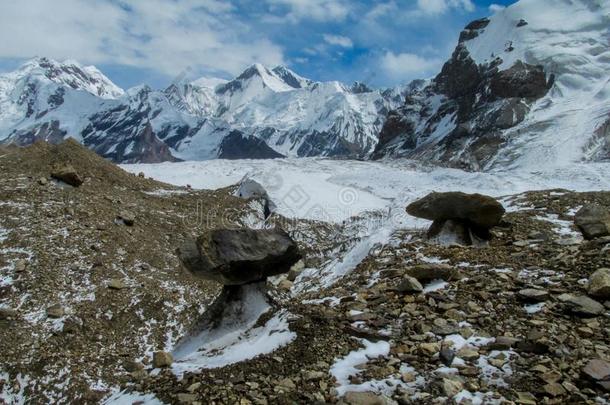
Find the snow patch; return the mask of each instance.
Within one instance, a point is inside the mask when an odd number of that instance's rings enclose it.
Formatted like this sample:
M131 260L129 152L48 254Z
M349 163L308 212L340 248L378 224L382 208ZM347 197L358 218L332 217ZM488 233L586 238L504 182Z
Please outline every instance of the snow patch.
M293 315L284 310L279 311L262 326L255 327L259 317L271 309L264 294L259 285L248 285L243 287L242 299L237 302L230 302L226 307L219 325L213 328L207 326L200 332L183 340L173 349L174 362L171 369L179 378L186 372L190 372L202 369L216 368L253 358L261 354L267 354L289 343L296 338L296 334L289 330L288 322Z

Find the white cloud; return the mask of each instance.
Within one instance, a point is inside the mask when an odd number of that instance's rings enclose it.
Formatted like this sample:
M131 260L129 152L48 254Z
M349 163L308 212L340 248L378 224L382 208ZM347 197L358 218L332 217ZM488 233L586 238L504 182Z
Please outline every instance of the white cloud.
M365 19L369 20L373 20L378 18L383 17L391 13L394 13L398 11L398 7L394 1L389 1L391 2L377 4L371 9L366 13Z
M349 38L344 36L325 34L323 36L325 42L331 45L334 45L346 48L350 48L353 47L353 41Z
M145 0L117 0L112 2L96 0L26 0L0 2L0 37L5 38L0 44L0 58L29 58L35 55L61 59L76 59L84 63L102 64L107 63L149 68L168 75L176 75L189 66L196 70L220 73L236 74L247 65L256 62L274 65L284 62L282 49L268 39L255 32L235 15L231 3L215 0Z
M442 14L446 12L451 8L458 9L463 9L470 12L474 11L475 7L471 0L417 0L418 9L427 14L435 15L436 14Z
M343 0L267 0L267 3L276 7L285 7L289 10L286 16L289 20L296 21L303 19L310 19L318 21L340 21L346 18L350 10L349 3Z
M382 68L390 78L397 80L404 80L418 78L422 78L434 72L438 71L442 63L442 60L438 58L427 58L411 53L402 53L396 54L390 51L381 58L381 66Z
M490 12L493 13L495 13L503 10L507 7L501 5L495 4L491 4L489 7Z

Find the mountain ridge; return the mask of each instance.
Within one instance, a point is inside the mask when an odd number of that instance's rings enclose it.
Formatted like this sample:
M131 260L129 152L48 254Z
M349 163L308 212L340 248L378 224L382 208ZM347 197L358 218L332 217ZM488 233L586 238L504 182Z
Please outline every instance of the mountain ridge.
M145 84L123 91L94 68L83 68L75 62L60 63L46 58L34 58L17 71L0 76L0 103L7 106L4 116L0 117L0 139L5 143L28 144L38 140L57 142L67 136L77 139L103 156L122 163L182 159L200 160L227 156L246 157L259 156L260 152L250 152L248 139L254 137L276 152L262 154L272 156L332 156L350 154L356 158L372 151L385 111L400 104L399 90L373 91L363 86L352 87L335 82L316 82L302 77L284 66L269 68L259 64L252 65L234 79L224 82L203 78L190 82L171 83L165 90L154 90ZM143 138L152 143L147 148L133 150L133 144L142 144ZM239 131L243 135L223 143L223 137ZM23 91L18 84L24 81L32 84L29 92ZM235 141L243 138L242 153L235 153L239 148ZM231 145L231 153L223 153L222 145ZM345 116L350 116L350 124L346 125ZM16 92L21 93L17 99L11 95ZM62 75L48 74L49 69ZM213 86L202 85L213 82Z
M190 82L175 82L162 91L143 86L122 91L94 67L83 67L75 62L59 63L46 58L33 59L20 70L0 76L0 142L26 144L39 140L56 142L69 135L106 157L122 163L164 160L206 160L228 155L238 158L250 158L251 139L275 152L264 155L295 157L317 156L379 159L405 157L472 170L518 165L531 166L543 161L557 165L580 160L610 160L610 28L610 5L588 0L522 0L488 18L476 20L466 26L450 59L435 77L388 89L373 90L361 83L317 82L306 79L284 66L268 67L254 63L229 82L203 78ZM135 150L133 145L143 145L145 139L152 144ZM231 153L223 153L223 144L231 146ZM230 141L222 141L232 133Z

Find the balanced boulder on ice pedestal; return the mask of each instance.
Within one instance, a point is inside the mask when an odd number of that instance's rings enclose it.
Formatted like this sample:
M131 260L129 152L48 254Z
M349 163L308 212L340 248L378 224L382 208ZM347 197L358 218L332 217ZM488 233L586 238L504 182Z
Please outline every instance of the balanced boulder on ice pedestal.
M194 275L198 277L219 282L225 285L241 285L264 280L268 277L288 272L293 265L299 261L302 257L295 242L284 230L276 229L220 229L210 230L198 238L186 241L177 251L179 257L185 268Z
M468 194L460 192L451 192L439 193L433 192L423 198L412 203L406 208L407 213L413 216L434 221L428 231L428 238L437 239L443 244L453 244L472 245L479 241L486 241L490 239L489 230L493 227L499 225L505 210L500 203L491 197L479 194Z

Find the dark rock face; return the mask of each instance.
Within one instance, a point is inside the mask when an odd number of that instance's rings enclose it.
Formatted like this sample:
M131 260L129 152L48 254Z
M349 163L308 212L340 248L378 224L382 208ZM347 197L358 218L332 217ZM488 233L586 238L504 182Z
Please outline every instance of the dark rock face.
M285 231L276 228L259 230L247 229L218 229L209 231L195 240L189 240L178 249L177 253L185 268L194 275L201 278L217 281L225 285L241 285L263 280L267 277L288 272L291 266L298 262L302 257L296 244Z
M610 235L610 208L602 206L598 204L589 204L582 207L575 215L575 223L579 228L586 239L593 239L605 236Z
M16 132L11 136L8 143L15 144L21 146L26 146L39 141L43 141L55 144L62 142L68 133L59 127L59 121L53 120L53 121L45 123L37 127L27 130Z
M501 204L491 197L479 194L468 194L460 192L453 192L439 193L433 192L423 198L412 203L408 206L406 210L410 215L421 218L437 221L456 219L468 221L473 224L488 229L499 224L503 215L505 210Z
M450 98L457 98L472 94L474 90L478 87L481 82L482 77L478 67L471 57L465 45L459 44L456 48L451 58L443 67L439 75L435 78L436 90L441 93L445 94Z
M379 135L379 142L371 157L375 159L391 156L435 161L469 170L479 170L491 162L498 151L507 140L503 135L506 130L514 127L524 121L534 101L545 96L554 83L553 75L548 80L542 67L518 61L509 69L499 70L502 60L498 57L487 64L478 65L470 55L466 42L478 36L489 24L489 20L484 19L473 22L466 27L452 56L444 65L440 73L424 88L412 88L408 93L403 107L388 113L386 121Z
M246 136L238 131L232 131L228 136L224 138L221 144L219 158L224 159L241 159L245 158L254 159L266 159L283 158L284 156L271 148L261 139L251 136Z
M547 92L549 88L545 74L541 66L535 66L524 63L518 60L511 68L499 72L493 76L490 82L490 89L493 96L500 98L511 98L515 97L520 98L537 99L543 97Z
M62 164L54 167L51 173L51 176L56 179L64 182L74 187L79 187L83 183L82 179L71 164Z
M460 43L469 40L476 38L479 34L480 30L486 28L490 21L488 18L484 18L477 20L473 21L466 26L464 30L460 34L459 41Z

